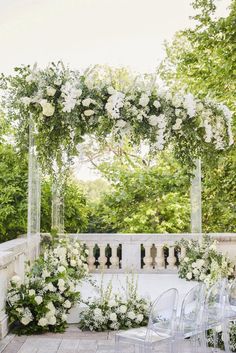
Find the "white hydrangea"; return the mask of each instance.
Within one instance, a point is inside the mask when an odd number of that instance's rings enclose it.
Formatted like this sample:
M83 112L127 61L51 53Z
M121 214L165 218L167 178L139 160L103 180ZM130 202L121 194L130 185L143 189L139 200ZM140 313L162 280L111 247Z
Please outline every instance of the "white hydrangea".
M67 309L71 308L71 302L67 299L63 304L63 306Z
M112 321L117 321L117 317L116 313L112 313L109 315L109 319Z
M119 312L123 314L127 312L127 306L125 305L121 305L119 308Z
M44 99L43 98L40 102L41 108L42 106L42 111L43 115L46 115L44 116L49 117L53 115L55 111L55 108L51 103Z
M94 110L88 109L90 110L85 110L84 113L85 116L88 117L89 117L95 114Z
M34 289L30 289L29 292L29 296L34 296L36 292L35 291Z
M106 102L105 108L111 117L115 119L119 119L120 117L120 110L124 105L125 94L124 93L115 91L108 99L107 104Z
M66 272L66 268L63 266L59 266L58 268L58 272L61 273Z
M46 89L48 97L49 96L54 96L56 92L56 89L50 86L49 85Z
M142 322L144 317L143 318L143 314L138 314L136 318L136 320L139 324L140 323Z
M145 93L143 93L140 98L139 101L139 105L143 106L141 107L146 107L148 105L149 101L149 96Z
M17 286L19 286L21 284L21 280L20 276L16 275L15 275L11 278L11 282Z
M132 320L134 320L136 317L135 313L133 311L129 311L128 313L127 311L127 317Z
M190 280L192 279L192 272L188 272L186 276L187 279Z

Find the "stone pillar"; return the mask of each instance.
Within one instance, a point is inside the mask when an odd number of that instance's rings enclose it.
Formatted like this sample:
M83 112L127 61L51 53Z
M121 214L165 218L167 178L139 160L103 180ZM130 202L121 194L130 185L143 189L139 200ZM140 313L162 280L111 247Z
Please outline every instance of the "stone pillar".
M36 147L34 143L34 138L35 130L32 122L29 126L29 148L28 171L28 215L27 234L28 238L33 235L37 235L40 236L40 217L41 195L41 175L39 163L37 160L37 154Z
M196 163L196 167L194 176L192 180L190 193L191 205L191 232L194 233L199 233L201 236L202 230L202 215L201 194L201 160L197 159L195 165Z

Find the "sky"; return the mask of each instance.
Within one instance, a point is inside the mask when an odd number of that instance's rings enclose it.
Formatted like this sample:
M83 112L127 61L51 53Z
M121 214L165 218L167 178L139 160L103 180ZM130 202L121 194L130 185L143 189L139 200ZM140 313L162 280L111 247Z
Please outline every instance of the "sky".
M164 56L164 48L163 44L165 40L170 41L176 31L192 26L192 22L188 17L194 14L191 5L192 0L0 0L0 72L10 73L14 67L23 64L32 64L36 62L41 66L46 66L48 62L61 60L75 69L83 69L94 64L108 64L112 66L127 66L138 72L154 72L156 67ZM217 0L219 16L226 16L229 0ZM87 167L77 168L82 179L92 179L96 177Z

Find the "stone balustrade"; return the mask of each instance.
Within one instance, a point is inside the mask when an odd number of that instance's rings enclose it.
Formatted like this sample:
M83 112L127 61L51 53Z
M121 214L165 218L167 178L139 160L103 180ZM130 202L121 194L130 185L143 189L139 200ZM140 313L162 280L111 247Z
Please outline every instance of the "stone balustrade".
M71 238L80 240L89 250L88 261L90 272L96 272L100 271L109 272L126 272L130 271L139 272L161 272L168 273L168 271L176 271L180 259L185 253L185 249L178 249L175 242L183 238L188 239L197 239L199 238L198 234L98 234L94 233L92 234L68 234Z
M33 262L38 256L39 252L39 248L40 238L33 235L29 240L25 237L20 238L16 239L0 244L0 339L7 335L8 329L7 316L5 312L5 306L7 290L9 282L13 275L19 275L24 281L25 267L25 262L28 261Z

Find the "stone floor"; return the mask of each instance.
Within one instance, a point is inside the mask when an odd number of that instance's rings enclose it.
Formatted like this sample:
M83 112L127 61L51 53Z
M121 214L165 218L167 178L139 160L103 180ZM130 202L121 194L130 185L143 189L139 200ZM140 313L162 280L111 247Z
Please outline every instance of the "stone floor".
M105 332L101 333L93 332L82 332L74 325L70 325L66 332L62 334L50 334L26 336L17 336L9 334L4 340L0 341L0 353L115 353L115 332ZM189 353L193 350L187 341L179 352L184 353ZM121 353L135 353L134 347L125 345ZM161 344L155 352L162 353L169 352L166 346L161 346ZM197 353L202 353L201 348ZM136 351L140 353L139 350Z

